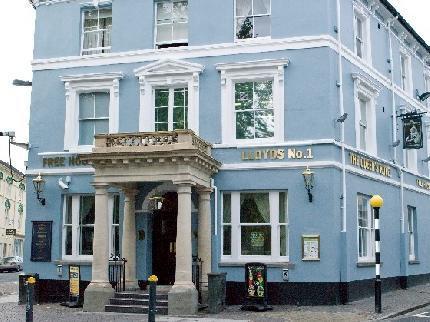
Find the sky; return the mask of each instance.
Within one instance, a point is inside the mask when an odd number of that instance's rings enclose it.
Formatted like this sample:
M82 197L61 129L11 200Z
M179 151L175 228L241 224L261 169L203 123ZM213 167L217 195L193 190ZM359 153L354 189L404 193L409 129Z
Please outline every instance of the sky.
M0 131L16 131L16 142L28 142L28 129L31 91L31 87L17 87L12 85L13 79L31 80L32 76L31 65L33 46L35 11L27 0L14 0L5 2L0 11L0 35L3 42L0 63ZM389 0L424 40L430 45L430 21L429 17L430 7L430 0ZM11 149L12 164L21 171L25 170L24 162L27 158L27 151L13 145ZM0 159L9 163L8 142L7 137L0 137Z

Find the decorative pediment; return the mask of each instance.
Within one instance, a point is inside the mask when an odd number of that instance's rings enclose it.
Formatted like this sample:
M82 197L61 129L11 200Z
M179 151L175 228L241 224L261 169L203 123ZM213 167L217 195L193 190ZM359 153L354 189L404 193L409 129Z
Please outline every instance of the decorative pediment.
M139 77L157 76L180 75L200 73L204 70L204 66L200 64L187 62L186 61L178 60L167 59L165 60L161 60L147 65L134 70L136 76Z

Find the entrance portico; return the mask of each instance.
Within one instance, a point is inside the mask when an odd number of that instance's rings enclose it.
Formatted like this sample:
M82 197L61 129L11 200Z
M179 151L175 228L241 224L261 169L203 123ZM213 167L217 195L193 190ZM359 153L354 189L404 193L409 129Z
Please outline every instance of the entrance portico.
M203 286L207 285L207 275L210 271L211 255L210 184L212 175L217 172L221 164L211 157L211 146L187 129L172 132L96 135L95 146L91 154L80 156L84 160L89 161L95 169L94 184L96 191L93 268L92 280L85 292L84 311L104 311L104 306L113 295L113 289L108 288L108 264L109 254L108 243L109 237L107 219L107 187L112 186L120 187L125 194L122 242L122 254L127 259L126 270L126 287L130 289L137 288L136 267L136 249L135 206L136 184L142 182L167 182L174 185L178 198L175 282L169 294L168 313L174 315L195 314L197 310L197 291L192 281L192 245L191 216L191 193L194 188L199 194L198 252L203 261L202 273Z

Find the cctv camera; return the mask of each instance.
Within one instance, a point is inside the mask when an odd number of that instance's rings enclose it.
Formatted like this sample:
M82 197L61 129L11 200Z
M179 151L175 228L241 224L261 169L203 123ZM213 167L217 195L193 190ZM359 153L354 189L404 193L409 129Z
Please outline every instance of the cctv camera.
M58 182L58 183L60 187L60 188L64 190L69 188L69 186L65 183L63 182L61 178L60 178Z

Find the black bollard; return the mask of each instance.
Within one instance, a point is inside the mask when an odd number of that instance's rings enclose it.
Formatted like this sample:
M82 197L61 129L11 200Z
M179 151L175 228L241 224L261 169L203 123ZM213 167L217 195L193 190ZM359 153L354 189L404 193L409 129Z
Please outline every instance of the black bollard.
M373 209L374 217L375 239L375 313L382 313L381 285L381 281L380 260L381 258L380 253L381 249L380 242L381 241L380 236L380 217L379 211L383 204L383 199L378 195L374 195L370 200L370 204Z
M34 277L29 277L26 283L27 289L27 295L26 314L26 322L33 322L33 299L34 285L36 281Z
M149 299L148 318L148 322L155 322L156 306L156 287L158 279L156 275L152 275L148 278L149 284Z

